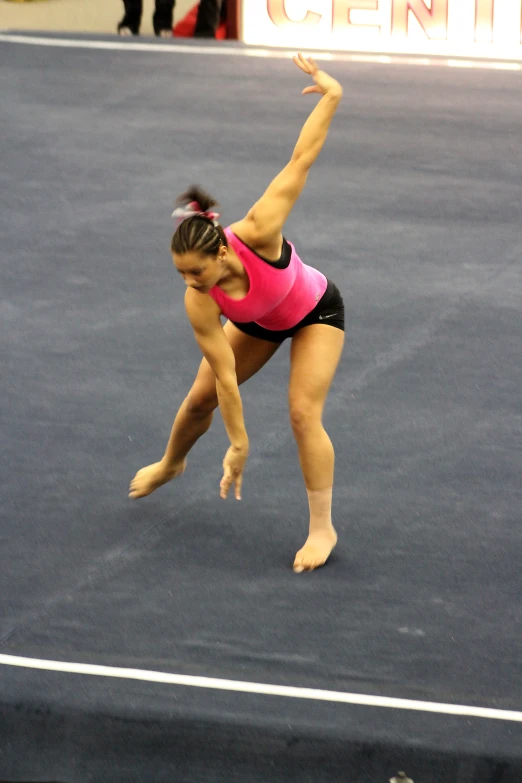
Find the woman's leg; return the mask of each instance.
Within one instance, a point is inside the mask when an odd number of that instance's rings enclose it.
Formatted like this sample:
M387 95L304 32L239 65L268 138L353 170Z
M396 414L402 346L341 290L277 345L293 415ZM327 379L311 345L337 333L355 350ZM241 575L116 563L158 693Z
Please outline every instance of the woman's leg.
M193 385L177 413L162 462L168 473L162 478L156 464L140 469L131 483L129 496L134 499L146 496L170 479L183 472L185 468L187 454L197 441L209 428L212 422L214 410L218 407L215 376L207 360L203 359ZM239 386L259 371L278 349L279 344L254 337L243 333L229 321L224 326L225 333L234 352L236 364L236 374Z
M118 32L121 34L126 34L126 30L130 30L133 35L139 35L142 13L142 0L124 0L125 14L118 26Z
M195 38L215 38L220 22L220 17L222 4L222 0L200 0L194 34Z
M153 17L153 27L156 36L172 36L173 16L173 11L175 3L175 0L156 0L155 5L155 11Z
M290 418L299 453L299 457L307 492L310 512L309 535L304 547L297 553L294 564L294 571L312 570L324 564L337 541L337 535L331 521L331 507L334 476L334 450L330 439L323 426L322 420L325 401L341 357L344 343L344 331L325 324L313 324L298 331L292 339L291 352L291 368L289 390Z

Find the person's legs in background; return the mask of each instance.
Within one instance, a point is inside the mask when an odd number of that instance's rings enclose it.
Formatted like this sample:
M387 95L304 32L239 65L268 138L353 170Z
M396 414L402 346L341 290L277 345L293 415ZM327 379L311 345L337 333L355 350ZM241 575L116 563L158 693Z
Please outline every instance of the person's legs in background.
M155 12L153 16L153 25L156 36L167 37L172 37L173 16L173 12L175 4L175 0L156 0L155 7Z
M118 33L123 36L135 35L139 35L142 13L142 0L124 0L124 5L125 11L124 16L118 26Z
M155 11L153 17L153 26L156 36L167 37L172 37L173 13L175 4L175 0L156 0L155 5ZM139 35L142 15L142 0L124 0L125 12L124 16L118 27L118 33L123 36L135 35Z
M223 18L223 14L225 11L226 0L200 0L195 30L194 37L207 38L215 38L218 27Z

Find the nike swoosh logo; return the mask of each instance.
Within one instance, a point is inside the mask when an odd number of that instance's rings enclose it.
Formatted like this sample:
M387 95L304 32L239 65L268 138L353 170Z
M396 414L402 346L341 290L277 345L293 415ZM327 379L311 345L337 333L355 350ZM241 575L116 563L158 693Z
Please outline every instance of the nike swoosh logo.
M324 320L335 316L335 313L333 313L331 314L322 316L322 315L319 316L319 320Z

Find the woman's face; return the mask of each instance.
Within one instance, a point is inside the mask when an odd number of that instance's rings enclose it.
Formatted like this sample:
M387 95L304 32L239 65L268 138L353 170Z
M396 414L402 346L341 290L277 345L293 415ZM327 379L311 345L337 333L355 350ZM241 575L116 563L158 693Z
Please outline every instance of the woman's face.
M195 289L203 293L208 293L219 281L223 273L223 268L226 257L226 247L222 246L217 256L202 255L198 252L189 252L182 255L173 254L173 261L176 268L179 273L183 278L187 286Z

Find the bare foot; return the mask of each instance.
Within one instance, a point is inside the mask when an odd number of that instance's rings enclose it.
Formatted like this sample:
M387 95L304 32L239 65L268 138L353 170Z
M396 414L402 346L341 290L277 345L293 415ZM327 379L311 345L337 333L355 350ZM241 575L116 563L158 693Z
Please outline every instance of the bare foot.
M185 460L177 465L166 467L162 461L150 465L139 470L130 485L129 492L129 498L136 499L147 496L161 486L184 472L188 461Z
M336 544L338 538L335 530L332 525L330 529L323 531L317 531L310 534L304 546L296 555L293 568L294 572L299 573L313 570L321 566L325 563Z

